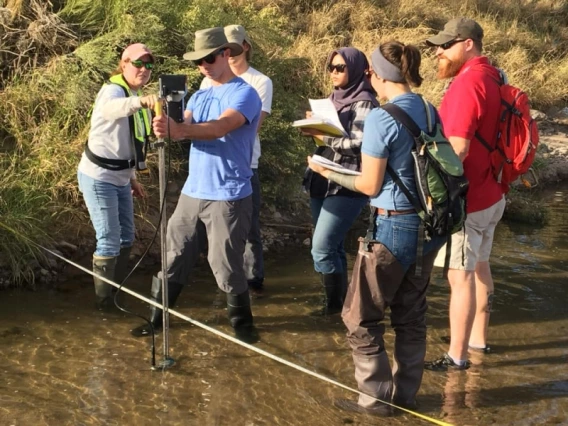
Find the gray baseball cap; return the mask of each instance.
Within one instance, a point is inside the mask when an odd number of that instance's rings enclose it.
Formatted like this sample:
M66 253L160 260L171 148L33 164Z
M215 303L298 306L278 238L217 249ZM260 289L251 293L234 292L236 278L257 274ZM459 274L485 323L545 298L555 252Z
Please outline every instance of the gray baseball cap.
M461 17L450 20L446 23L443 30L436 35L426 40L426 43L430 46L438 46L456 39L470 39L478 41L482 41L484 33L480 25L475 21L468 18Z
M224 32L226 36L228 41L232 43L236 43L242 46L245 41L252 47L252 44L246 32L244 27L240 25L229 25L224 27Z

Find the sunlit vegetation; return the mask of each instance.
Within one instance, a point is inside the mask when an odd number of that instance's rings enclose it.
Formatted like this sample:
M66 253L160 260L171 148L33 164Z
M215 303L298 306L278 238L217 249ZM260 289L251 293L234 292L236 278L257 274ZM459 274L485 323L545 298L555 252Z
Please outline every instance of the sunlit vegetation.
M423 40L437 30L450 18L462 15L473 17L485 28L485 51L508 75L511 82L526 89L537 109L561 106L568 100L568 30L565 24L568 7L565 1L481 0L453 0L444 2L428 0L347 0L333 1L281 0L190 0L186 1L154 0L0 0L1 65L0 74L0 222L12 230L0 227L0 266L12 268L11 282L19 285L34 279L29 260L40 256L23 236L45 243L62 233L71 240L90 226L77 190L76 169L88 131L88 113L97 91L117 64L120 50L132 41L142 41L152 48L159 60L155 74L185 73L191 90L199 88L200 76L194 66L181 60L181 55L192 45L194 32L202 28L240 23L246 27L254 43L253 65L272 77L275 87L273 113L262 128L263 154L260 168L265 201L279 208L291 208L302 200L300 186L306 155L312 148L311 143L289 126L289 122L301 117L307 106L307 97L324 97L331 91L324 69L326 55L335 48L351 44L368 53L381 42L394 39L418 45L424 52L423 71L425 82L420 91L436 104L442 96L444 83L435 79L436 66L433 52L425 48ZM152 172L146 183L153 193L156 185L156 161L151 162ZM175 155L172 162L172 175L174 179L182 158ZM157 91L155 77L147 91Z

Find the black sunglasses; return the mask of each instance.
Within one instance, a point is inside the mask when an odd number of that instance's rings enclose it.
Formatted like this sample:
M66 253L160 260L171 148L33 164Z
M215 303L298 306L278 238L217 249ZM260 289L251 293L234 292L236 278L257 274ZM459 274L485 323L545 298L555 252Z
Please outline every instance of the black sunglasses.
M342 73L344 72L346 68L346 64L329 64L327 67L328 72L332 73L334 70L338 72L338 73Z
M221 54L225 51L225 48L223 48L206 56L203 58L194 61L194 63L198 66L202 65L203 62L206 62L207 64L211 64L215 63L216 59L217 56Z
M139 69L143 67L148 70L152 70L154 66L154 63L152 62L145 62L141 60L132 60L131 63L134 67Z
M446 50L450 48L454 45L458 43L466 41L468 39L455 39L439 45L437 46L441 48L444 50Z

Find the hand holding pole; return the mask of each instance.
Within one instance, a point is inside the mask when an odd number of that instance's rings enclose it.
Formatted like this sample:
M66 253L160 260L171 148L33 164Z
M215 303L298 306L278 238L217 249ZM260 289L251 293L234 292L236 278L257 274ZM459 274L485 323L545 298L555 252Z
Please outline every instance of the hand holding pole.
M157 117L161 117L163 113L163 106L162 101L161 99L157 99L159 100L154 104L154 108L155 116Z

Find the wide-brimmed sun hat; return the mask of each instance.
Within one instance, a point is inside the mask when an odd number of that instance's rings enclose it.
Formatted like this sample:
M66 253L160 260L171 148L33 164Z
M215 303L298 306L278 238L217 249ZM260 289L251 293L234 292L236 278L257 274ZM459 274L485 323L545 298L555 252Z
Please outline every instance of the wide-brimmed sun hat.
M224 48L228 48L231 52L231 56L236 56L242 53L243 49L242 46L236 43L229 43L222 27L215 27L197 31L195 33L195 50L187 52L183 56L184 59L193 61L201 59L218 50Z

